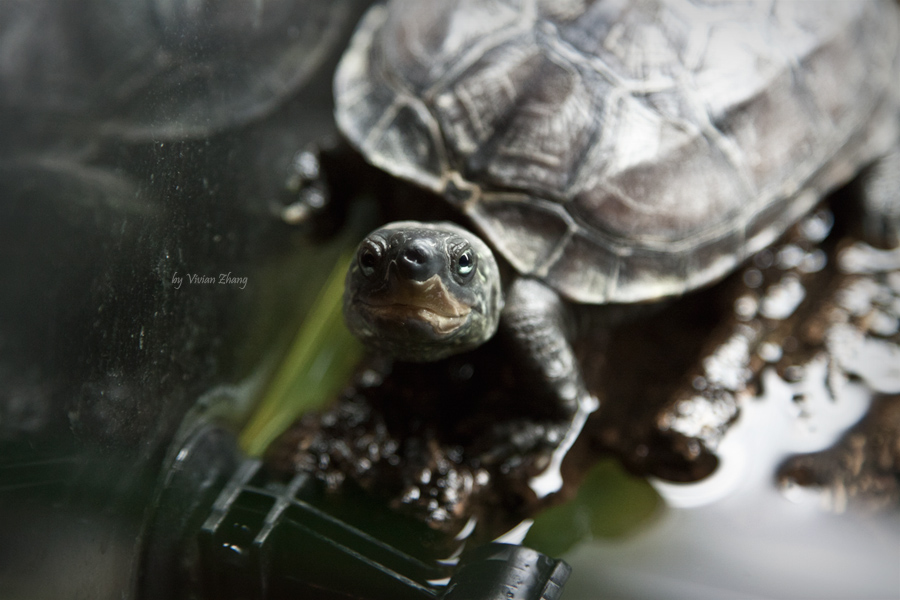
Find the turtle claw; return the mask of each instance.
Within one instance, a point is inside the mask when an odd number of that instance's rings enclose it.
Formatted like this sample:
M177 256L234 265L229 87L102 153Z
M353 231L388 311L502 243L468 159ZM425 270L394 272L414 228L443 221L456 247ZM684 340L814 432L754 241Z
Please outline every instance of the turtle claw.
M317 187L306 187L298 193L298 199L284 207L281 211L281 217L284 222L291 225L298 225L306 223L315 218L315 216L323 211L328 203L328 196L326 191Z
M479 456L479 464L493 465L493 470L506 475L513 473L532 473L527 482L527 486L539 500L559 491L563 487L562 463L580 435L588 419L600 406L598 398L586 393L579 398L574 413L567 420L550 422L525 419L499 424L493 430L489 449Z
M563 460L580 434L590 414L598 409L600 404L598 399L591 395L585 395L579 399L577 409L560 440L551 454L549 462L542 472L530 479L528 485L539 499L561 490L563 483L561 468Z

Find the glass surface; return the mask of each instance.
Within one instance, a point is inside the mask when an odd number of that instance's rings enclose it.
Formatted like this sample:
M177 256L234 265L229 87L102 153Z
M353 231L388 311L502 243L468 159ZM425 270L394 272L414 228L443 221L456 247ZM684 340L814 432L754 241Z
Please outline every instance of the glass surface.
M285 350L342 249L314 244L280 219L285 183L294 154L333 133L330 74L362 7L354 1L183 2L176 0L1 0L0 5L0 313L0 598L132 598L140 585L143 546L172 440L188 415L210 414L239 428L279 355Z

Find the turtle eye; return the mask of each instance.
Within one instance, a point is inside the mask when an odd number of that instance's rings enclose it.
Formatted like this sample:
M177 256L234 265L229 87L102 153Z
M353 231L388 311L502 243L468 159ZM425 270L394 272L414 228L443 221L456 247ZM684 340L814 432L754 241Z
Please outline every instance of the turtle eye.
M358 251L357 261L360 269L366 277L373 275L380 258L381 254L380 248L379 248L373 244L366 244Z
M476 257L474 251L470 248L468 248L457 257L456 264L456 270L457 274L463 277L466 277L470 275L474 272L476 265Z

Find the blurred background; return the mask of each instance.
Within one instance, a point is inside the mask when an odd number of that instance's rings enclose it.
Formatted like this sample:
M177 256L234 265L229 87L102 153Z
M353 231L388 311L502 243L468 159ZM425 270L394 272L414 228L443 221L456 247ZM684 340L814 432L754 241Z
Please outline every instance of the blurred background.
M214 496L244 455L259 455L302 407L279 412L280 401L301 395L304 406L317 406L345 383L361 353L340 326L339 299L345 255L375 219L364 198L327 242L282 221L285 181L297 152L333 135L331 74L366 0L227 2L168 0L0 0L0 595L3 599L164 597L179 585L161 530L178 520L160 511L172 482L191 456L200 455L193 490ZM596 463L571 501L539 515L525 543L570 562L575 568L564 598L887 598L900 596L900 525L895 506L874 516L842 510L839 501L795 486L790 501L773 481L788 455L826 450L867 413L873 400L894 401L900 387L871 385L877 376L855 375L840 406L825 403L800 427L790 401L804 381L812 388L823 380L815 374L798 382L771 381L718 446L719 469L699 484L676 484L633 477L612 459ZM893 299L900 296L896 265L882 273ZM896 370L896 349L874 360ZM335 329L310 331L310 322Z
M292 158L299 149L332 133L330 73L363 7L360 2L181 2L177 0L1 0L0 5L0 354L0 593L3 598L130 598L136 596L148 524L179 433L208 420L231 425L236 435L331 272L346 239L318 245L281 222L279 201Z

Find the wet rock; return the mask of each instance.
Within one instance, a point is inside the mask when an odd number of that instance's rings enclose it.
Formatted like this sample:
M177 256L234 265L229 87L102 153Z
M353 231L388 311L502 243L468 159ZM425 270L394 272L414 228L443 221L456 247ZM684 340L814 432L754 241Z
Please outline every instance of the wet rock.
M514 411L513 401L527 395L516 382L505 352L497 351L502 342L492 342L485 348L467 356L424 365L393 364L374 359L360 369L355 381L327 411L304 416L270 447L266 461L274 471L288 474L302 469L313 473L336 492L348 478L398 511L413 515L454 536L464 529L471 518L485 517L479 534L486 529L495 535L515 525L528 510L527 478L539 472L549 451L535 444L535 440L545 440L546 416L539 409Z
M897 509L900 498L900 395L877 397L865 418L832 447L821 452L798 455L787 460L778 471L778 484L789 498L807 492L811 493L823 508L840 514L850 507L868 512L886 509Z

